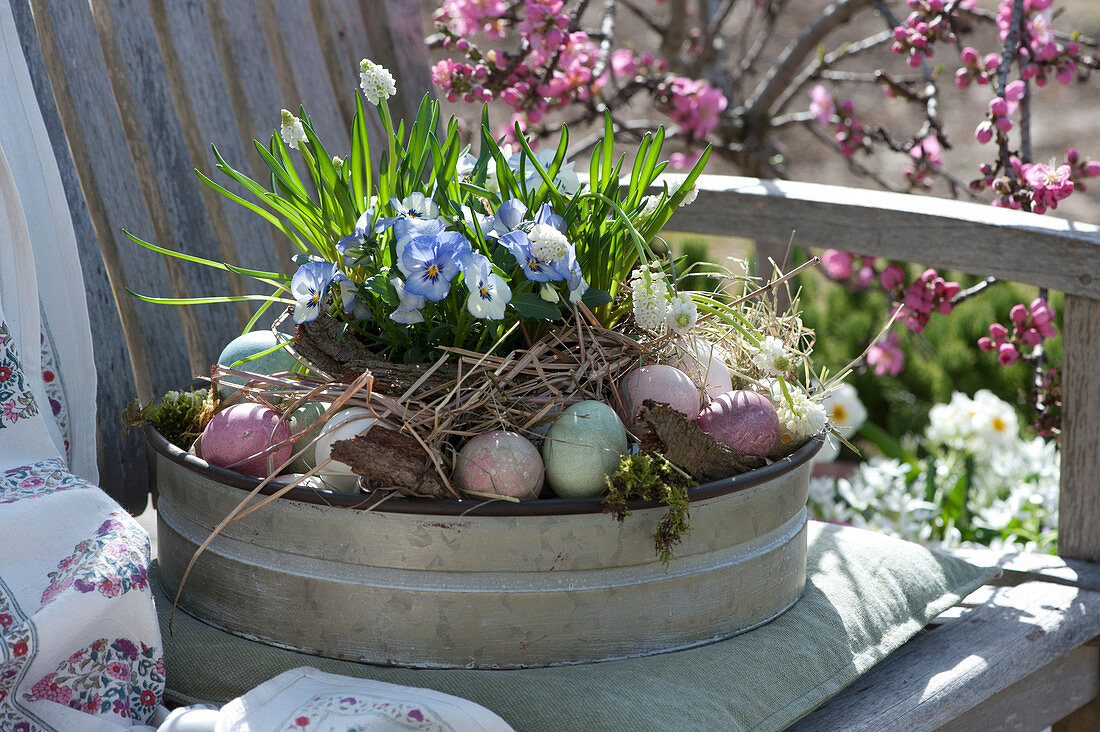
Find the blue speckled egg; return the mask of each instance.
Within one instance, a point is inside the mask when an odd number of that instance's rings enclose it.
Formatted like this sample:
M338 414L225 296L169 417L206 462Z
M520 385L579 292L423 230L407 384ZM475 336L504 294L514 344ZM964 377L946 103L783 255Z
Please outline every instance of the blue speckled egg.
M563 498L587 498L602 495L607 489L605 478L616 469L620 456L627 452L628 446L624 425L611 407L601 402L588 400L569 406L550 427L542 446L542 454L545 465L546 479L557 495Z

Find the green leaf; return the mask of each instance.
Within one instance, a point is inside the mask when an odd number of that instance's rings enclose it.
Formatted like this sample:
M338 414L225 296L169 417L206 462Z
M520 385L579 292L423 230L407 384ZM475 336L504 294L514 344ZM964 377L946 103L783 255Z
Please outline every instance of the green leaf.
M612 302L613 300L610 294L598 288L590 287L581 298L582 303L591 309L593 309Z
M542 299L537 293L529 292L520 292L514 294L510 302L512 306L522 318L527 318L545 320L559 320L561 315L559 307Z

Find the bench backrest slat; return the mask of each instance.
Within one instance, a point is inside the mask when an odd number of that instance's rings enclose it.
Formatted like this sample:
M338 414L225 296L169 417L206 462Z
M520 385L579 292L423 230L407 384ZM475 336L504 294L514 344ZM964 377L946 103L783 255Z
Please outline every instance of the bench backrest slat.
M429 88L426 49L420 36L418 3L413 0L102 0L61 3L44 0L9 0L66 189L81 249L99 378L97 405L100 423L101 483L129 509L141 508L148 483L140 437L122 435L120 413L137 396L144 403L207 372L225 343L239 333L253 307L242 303L166 308L130 298L125 289L156 296L183 297L262 292L262 285L212 269L165 257L138 247L124 236L123 229L165 247L250 268L291 270L292 244L257 217L223 198L196 179L195 167L232 189L231 181L215 171L211 141L233 167L265 183L269 176L251 140L266 142L279 124L279 110L304 104L331 155L346 155L359 58L368 57L394 70L401 91L390 104L395 116L406 117ZM387 44L389 17L398 22L392 33L404 40ZM372 123L371 135L380 137L380 126ZM408 68L417 69L408 79L400 75Z

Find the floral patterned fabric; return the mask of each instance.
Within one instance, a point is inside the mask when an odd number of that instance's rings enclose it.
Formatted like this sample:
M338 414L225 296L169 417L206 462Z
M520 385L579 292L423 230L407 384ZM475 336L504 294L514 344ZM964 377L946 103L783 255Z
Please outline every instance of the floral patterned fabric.
M12 337L6 323L0 321L0 429L13 425L21 419L27 419L38 414L38 408L20 363Z
M57 428L64 448L66 461L71 463L72 453L72 446L69 428L69 409L58 368L54 345L49 336L44 314L42 320L44 328L40 336L42 375L47 404L52 419Z
M91 483L71 474L53 446L12 344L14 340L0 313L0 467L0 616L0 729L4 732L104 731L146 726L159 711L166 681L163 648L148 578L150 546L148 534L127 512Z
M492 711L465 699L436 691L326 673L310 667L301 667L282 673L222 707L217 720L217 729L226 732L244 732L248 730L271 730L279 732L376 732L398 730L424 732L511 732L513 728Z

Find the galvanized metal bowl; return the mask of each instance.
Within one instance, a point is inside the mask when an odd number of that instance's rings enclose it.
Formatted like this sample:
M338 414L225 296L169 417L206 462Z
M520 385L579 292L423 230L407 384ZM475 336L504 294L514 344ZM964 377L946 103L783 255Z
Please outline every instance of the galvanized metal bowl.
M647 655L710 643L766 623L793 605L804 591L806 564L805 511L811 459L822 443L815 439L789 457L755 471L703 486L692 492L691 528L667 569L656 558L652 536L665 508L640 502L622 525L604 512L600 499L485 503L394 498L371 508L363 495L329 494L300 488L225 529L198 560L181 593L180 607L202 620L243 637L326 657L413 667L511 668L571 664ZM158 509L158 551L162 576L171 597L197 547L259 481L209 464L176 448L150 427L146 429Z

